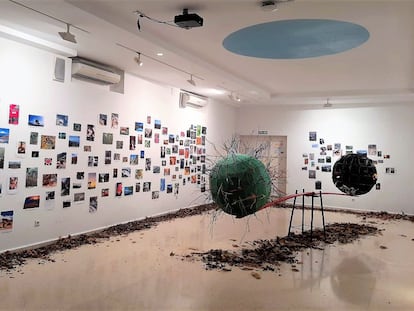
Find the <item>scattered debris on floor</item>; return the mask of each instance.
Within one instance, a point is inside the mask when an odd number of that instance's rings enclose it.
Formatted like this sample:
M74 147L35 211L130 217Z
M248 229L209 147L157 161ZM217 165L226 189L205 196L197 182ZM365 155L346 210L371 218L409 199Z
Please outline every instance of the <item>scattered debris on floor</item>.
M115 236L127 235L129 233L152 228L165 221L197 215L215 209L217 205L211 204L207 204L192 208L181 209L175 212L153 217L148 217L144 219L123 224L112 226L102 231L89 234L84 234L76 236L70 236L58 239L57 241L42 247L22 251L12 252L7 251L0 254L0 270L12 270L19 266L25 264L27 259L42 259L42 264L46 261L55 261L49 256L53 253L60 251L76 248L82 245L89 244L95 244L103 241Z
M317 229L313 230L311 240L311 231L306 231L302 234L293 234L283 237L278 237L272 240L257 240L249 243L252 247L238 249L233 251L218 249L213 249L206 252L194 252L184 257L187 259L198 259L204 262L207 270L217 269L219 270L228 269L235 266L244 270L253 269L268 270L278 272L278 267L281 262L301 264L295 258L298 252L307 248L322 249L327 244L331 244L338 242L343 244L352 242L365 235L374 235L380 232L376 227L363 224L347 223L335 223L325 226L326 240L323 229ZM292 265L292 271L299 271L296 265Z

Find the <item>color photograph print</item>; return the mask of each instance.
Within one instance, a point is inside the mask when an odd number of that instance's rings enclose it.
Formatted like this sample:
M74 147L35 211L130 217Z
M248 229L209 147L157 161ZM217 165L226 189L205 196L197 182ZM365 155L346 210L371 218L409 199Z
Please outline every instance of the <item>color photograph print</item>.
M4 167L4 163L5 149L4 147L0 147L0 169L3 169Z
M89 141L94 141L95 139L95 129L94 125L88 124L87 127L86 140Z
M90 213L94 213L97 212L98 206L98 200L97 196L92 196L94 197L90 197L89 204L89 211Z
M56 140L56 136L45 135L41 135L41 149L43 149L54 150L55 148Z
M19 182L19 180L17 176L9 176L8 181L8 185L7 189L8 189L7 193L10 194L16 194L18 190Z
M66 177L61 179L61 196L68 196L70 193L70 178Z
M19 105L14 104L10 104L9 107L9 124L18 125L19 119Z
M105 126L107 125L107 115L105 114L99 114L98 121L100 125Z
M38 183L38 168L36 167L34 168L26 168L26 188L35 187L37 187Z
M38 132L31 132L30 135L30 139L29 144L33 145L37 145L38 143L38 139L39 135Z
M5 143L5 144L9 143L9 134L10 130L6 128L0 128L0 143Z
M96 173L88 173L88 189L95 189L96 187Z
M29 114L28 117L28 125L30 126L43 127L44 125L44 117L39 115L33 115Z
M3 232L7 232L12 231L13 227L13 221L14 211L10 211L12 210L8 211L1 211L0 214L1 219L0 226L0 231Z
M57 183L57 174L43 174L42 181L43 188L44 187L56 187Z
M40 204L40 196L38 195L32 195L34 196L30 196L26 197L24 204L23 209L26 209L39 208Z
M61 126L68 126L68 117L67 115L57 114L56 117L56 125Z
M112 113L111 116L111 128L117 129L119 124L119 114L117 113Z
M112 145L113 143L113 134L111 133L103 133L103 137L102 142L103 144L107 144Z
M71 147L79 147L80 145L80 136L74 136L70 135L69 138L68 146Z

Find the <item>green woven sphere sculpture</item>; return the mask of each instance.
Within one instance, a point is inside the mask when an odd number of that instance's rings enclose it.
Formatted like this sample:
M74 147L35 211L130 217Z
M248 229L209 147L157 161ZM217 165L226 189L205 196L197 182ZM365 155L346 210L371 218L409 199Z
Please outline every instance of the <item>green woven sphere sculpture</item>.
M209 178L211 195L214 201L224 212L235 216L241 218L254 213L267 203L269 199L271 190L271 179L263 163L257 159L248 155L242 154L231 154L217 162L211 171Z

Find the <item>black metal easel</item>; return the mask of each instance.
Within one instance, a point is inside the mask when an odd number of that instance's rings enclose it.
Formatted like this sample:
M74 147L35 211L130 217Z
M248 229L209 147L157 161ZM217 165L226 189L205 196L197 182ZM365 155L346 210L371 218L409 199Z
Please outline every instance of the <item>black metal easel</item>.
M319 196L320 200L320 205L322 217L323 228L324 236L325 241L326 239L325 221L324 214L322 195L322 193L320 190L319 193L314 192L305 194L305 190L303 188L302 190L302 221L301 225L302 235L304 232L304 227L305 223L304 219L305 201L305 196L311 196L311 216L310 233L310 237L312 240L313 229L314 207L314 198ZM294 211L296 207L296 200L297 196L294 197L293 205L291 213L289 227L288 236L291 234L291 230ZM298 194L298 190L296 190L294 194Z

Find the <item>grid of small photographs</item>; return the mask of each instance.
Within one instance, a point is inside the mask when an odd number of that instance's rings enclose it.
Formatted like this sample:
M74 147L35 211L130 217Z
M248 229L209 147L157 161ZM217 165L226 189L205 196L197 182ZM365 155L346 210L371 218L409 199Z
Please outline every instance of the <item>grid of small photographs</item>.
M56 197L62 197L62 208L70 208L73 204L84 204L92 214L98 212L98 204L107 197L123 197L135 195L146 195L155 200L163 196L178 195L181 187L193 184L203 193L206 188L206 143L207 127L197 124L172 133L162 120L148 116L131 124L122 124L119 113L98 113L96 121L83 124L71 120L70 116L58 113L52 121L39 114L28 114L27 124L29 128L28 137L9 137L14 132L7 128L0 128L0 169L8 169L5 185L0 179L0 202L8 195L13 195L19 192L26 193L23 209L34 209L39 208L54 209ZM9 231L13 226L13 211L2 211L2 221L0 230ZM19 123L19 105L12 104L9 108L9 124L16 127ZM94 149L102 150L102 145L107 150L102 154L97 154ZM15 148L9 145L9 141L17 141ZM20 177L20 170L25 171L25 180ZM31 166L25 164L25 159L30 159ZM50 127L54 128L54 134L48 132ZM33 161L37 162L37 166L33 165ZM66 150L61 146L66 144ZM85 163L80 162L85 159Z
M321 174L327 173L331 173L335 162L340 159L343 155L355 153L365 155L372 160L377 167L377 172L381 172L377 165L383 164L385 160L390 159L390 154L385 154L377 148L377 144L369 144L360 149L356 148L352 145L344 144L340 142L327 142L323 136L318 137L318 133L315 131L309 131L309 139L310 145L309 152L304 152L302 155L302 171L306 172L309 179L317 179L317 172L321 172ZM386 174L395 174L395 168L389 167L384 169ZM317 180L315 183L315 190L321 190L321 181ZM376 190L380 190L381 186L379 182L376 185Z

